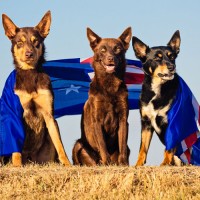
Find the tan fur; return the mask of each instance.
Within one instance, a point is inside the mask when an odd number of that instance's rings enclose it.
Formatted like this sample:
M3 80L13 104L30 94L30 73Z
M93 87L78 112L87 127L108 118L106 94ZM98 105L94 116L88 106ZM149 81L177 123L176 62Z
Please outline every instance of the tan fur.
M18 167L20 167L22 164L22 158L21 153L16 152L12 154L12 160L13 166Z
M27 50L26 47L21 49L17 49L16 45L14 48L14 54L15 58L19 65L21 69L25 70L34 69L36 64L37 64L36 62L30 63L31 64L25 62L25 51ZM42 51L42 45L41 47L40 45L39 50L36 55L36 57L37 59L35 60L38 60L40 55L41 55Z
M174 164L174 155L176 151L176 149L172 149L174 150L168 151L166 150L164 153L164 159L162 163L161 162L161 166L170 165Z
M153 74L153 77L156 78L158 78L156 79L160 81L161 84L162 78L161 80L158 76L158 73L160 73L164 74L169 72L169 71L166 64L162 64L164 65L159 65L161 66L157 67Z
M153 133L153 132L149 130L142 130L142 140L140 149L137 162L136 161L136 166L141 166L145 164L146 160L147 154L152 137Z

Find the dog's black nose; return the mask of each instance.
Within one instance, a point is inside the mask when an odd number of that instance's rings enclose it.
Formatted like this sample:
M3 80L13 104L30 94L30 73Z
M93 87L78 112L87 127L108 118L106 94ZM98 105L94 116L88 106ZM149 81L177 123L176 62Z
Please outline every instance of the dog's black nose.
M26 51L25 55L27 59L28 58L32 58L33 56L33 52L31 51Z
M167 67L169 70L170 71L174 71L175 67L175 65L173 64L167 63Z

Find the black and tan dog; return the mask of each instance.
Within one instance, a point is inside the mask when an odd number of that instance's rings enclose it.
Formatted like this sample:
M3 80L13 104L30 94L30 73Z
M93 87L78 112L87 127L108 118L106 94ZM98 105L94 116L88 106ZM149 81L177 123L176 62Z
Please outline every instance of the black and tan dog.
M116 164L120 165L123 164L128 165L129 149L127 145L128 133L128 124L127 120L128 116L128 92L124 80L125 69L126 67L125 53L129 46L129 43L132 37L131 28L127 28L118 39L110 38L102 38L100 37L88 28L87 31L87 36L94 54L92 65L95 71L95 75L90 85L89 98L85 104L82 116L81 127L82 134L80 139L75 144L73 151L73 163L79 165L87 165L89 166L103 164Z
M22 106L24 110L23 116L26 136L24 147L22 153L12 153L12 160L14 166L19 166L23 163L27 163L29 160L38 163L44 163L50 161L59 161L66 166L70 164L63 147L57 123L53 116L53 96L50 79L47 74L45 74L42 68L42 65L45 61L44 55L45 51L44 40L47 36L49 32L51 23L51 14L49 10L44 16L37 26L20 28L15 25L9 17L4 14L2 16L2 20L6 35L11 41L12 45L11 49L14 61L16 72L16 82L14 90L19 97Z
M148 151L152 136L154 131L156 132L160 140L164 145L165 132L168 125L167 113L175 97L179 82L178 80L178 76L176 73L176 68L175 61L177 56L179 52L180 44L181 40L179 31L176 31L166 46L159 46L150 48L140 40L135 37L132 38L132 42L133 48L135 52L136 57L140 59L142 63L145 76L144 75L144 80L140 100L141 128L141 142L139 154L136 166L140 166L145 164ZM168 150L170 151L165 150L164 159L161 165L170 165L174 164L174 157L175 149Z

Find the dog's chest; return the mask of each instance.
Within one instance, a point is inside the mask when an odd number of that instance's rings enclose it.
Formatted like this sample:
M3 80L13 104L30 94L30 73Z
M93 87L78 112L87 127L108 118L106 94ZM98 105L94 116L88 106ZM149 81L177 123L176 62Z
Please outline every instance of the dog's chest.
M48 87L49 81L48 77L45 76L47 75L41 74L30 74L26 72L18 73L16 77L15 94L18 95L21 104L24 110L23 115L25 121L28 126L36 133L40 133L44 125L43 124L44 122L42 114L43 111L47 112L51 112L51 106L53 99L51 91Z
M171 104L170 102L167 104L162 104L162 100L163 101L160 95L160 87L156 85L154 85L153 84L152 89L155 94L149 101L147 104L143 102L141 102L141 113L142 117L147 117L151 122L151 124L155 130L158 134L161 133L161 125L165 123L166 124L168 119L167 118L167 112L170 108ZM159 107L158 105L159 103Z

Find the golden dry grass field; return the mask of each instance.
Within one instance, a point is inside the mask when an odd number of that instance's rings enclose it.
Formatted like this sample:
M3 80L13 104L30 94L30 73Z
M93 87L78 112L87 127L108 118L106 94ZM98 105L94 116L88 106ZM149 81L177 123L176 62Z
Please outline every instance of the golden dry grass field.
M181 199L200 199L200 168L191 166L183 167L137 167L125 167L109 166L105 167L101 166L95 167L77 167L73 166L68 168L57 164L51 164L42 166L36 165L28 165L24 167L15 168L10 165L0 167L0 200L41 200L49 199L78 200L87 200L98 199L109 200L113 199L118 200L126 200L131 199L135 200L140 199L144 200L159 199L165 200L166 199L172 200Z

